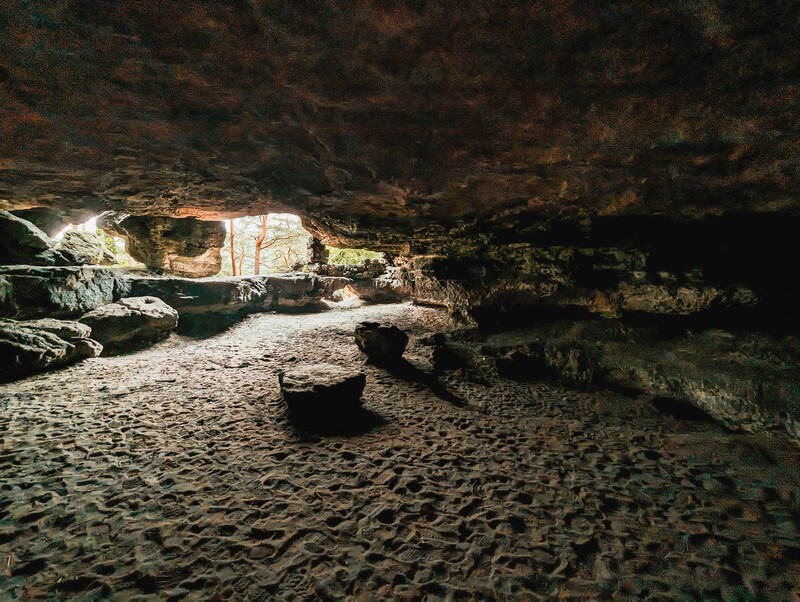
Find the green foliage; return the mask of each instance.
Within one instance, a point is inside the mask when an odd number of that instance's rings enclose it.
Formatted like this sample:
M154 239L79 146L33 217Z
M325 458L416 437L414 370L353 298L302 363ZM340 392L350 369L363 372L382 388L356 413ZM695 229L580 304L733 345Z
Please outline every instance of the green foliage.
M329 247L329 263L340 265L352 265L359 264L366 259L378 259L381 255L380 253L363 249L354 249Z
M140 264L133 259L127 252L123 240L109 235L100 228L96 228L97 235L100 236L104 243L106 248L114 258L114 264L119 267L134 267Z
M113 255L117 255L119 252L114 238L101 229L96 227L96 233L103 241L107 250Z

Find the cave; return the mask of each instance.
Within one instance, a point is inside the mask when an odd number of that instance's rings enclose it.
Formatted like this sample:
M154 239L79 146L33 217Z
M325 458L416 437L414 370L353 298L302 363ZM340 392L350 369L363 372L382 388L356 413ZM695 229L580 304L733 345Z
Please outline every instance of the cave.
M793 269L800 220L800 22L794 2L510 2L391 0L208 1L14 0L0 4L0 599L308 600L800 600L800 323ZM274 239L292 239L280 256L266 257Z

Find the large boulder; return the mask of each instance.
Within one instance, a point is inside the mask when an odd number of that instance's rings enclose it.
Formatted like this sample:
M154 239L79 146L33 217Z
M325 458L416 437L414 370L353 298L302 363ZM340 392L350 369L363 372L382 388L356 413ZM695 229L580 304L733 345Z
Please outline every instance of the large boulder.
M75 231L67 232L60 241L55 241L32 222L0 209L0 265L60 266L65 265L96 265L108 260L113 260L111 253L107 250L103 240L96 233Z
M383 275L375 278L358 279L354 279L350 285L352 290L364 301L371 303L396 303L408 300L411 296L412 290L410 286L392 273Z
M95 265L113 262L114 258L113 254L107 249L105 243L101 237L95 233L78 231L73 230L65 233L62 239L56 243L55 248L58 251L71 263L77 265Z
M366 381L366 375L358 370L326 363L316 363L296 367L279 373L279 384L291 418L305 422L323 422L330 419L337 419L340 415L355 412L361 407L361 397Z
M102 345L89 338L91 330L88 326L76 322L51 319L20 321L0 319L0 381L12 380L31 374L74 363L86 358L97 357L102 352Z
M94 337L103 344L108 353L116 353L140 348L164 338L178 326L178 312L157 297L132 297L123 299L117 302L104 305L85 314L80 318L80 322L90 326Z
M43 319L29 320L20 322L4 319L0 319L0 323L8 323L15 324L21 327L32 328L51 333L65 340L70 341L81 340L90 338L91 334L91 328L87 325L76 321L68 320L62 320L50 318L41 318Z
M76 318L97 307L115 301L121 297L127 295L130 285L120 271L101 267L81 266L46 267L42 266L0 266L0 316L18 319L25 319L45 317Z
M360 350L366 354L371 362L378 364L389 364L399 362L409 340L408 335L394 325L375 322L360 322L355 329L355 341Z
M127 251L133 258L151 268L180 276L195 278L217 275L221 268L221 249L224 245L226 237L225 223L218 221L203 221L192 218L179 219L166 217L140 217L117 213L107 213L100 216L97 223L100 228L108 233L126 239Z
M62 265L69 262L61 254L53 250L53 241L42 231L30 222L0 209L0 264L55 265Z

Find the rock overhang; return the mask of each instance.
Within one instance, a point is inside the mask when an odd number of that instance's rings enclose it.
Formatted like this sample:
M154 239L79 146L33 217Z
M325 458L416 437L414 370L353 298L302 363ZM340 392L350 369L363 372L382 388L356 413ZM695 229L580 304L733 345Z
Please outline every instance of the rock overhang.
M798 213L798 123L800 54L793 43L800 31L789 6L759 1L738 5L689 6L676 0L642 8L625 3L493 3L491 10L481 3L368 2L331 5L321 1L275 4L253 1L221 5L187 0L174 3L82 3L72 6L40 2L4 5L0 49L2 114L5 131L0 142L0 206L7 209L116 210L132 214L213 220L277 210L298 213L308 229L328 243L412 252L415 239L420 251L447 250L454 238L479 240L488 221L516 224L590 219L600 216L659 214L684 221L734 212Z

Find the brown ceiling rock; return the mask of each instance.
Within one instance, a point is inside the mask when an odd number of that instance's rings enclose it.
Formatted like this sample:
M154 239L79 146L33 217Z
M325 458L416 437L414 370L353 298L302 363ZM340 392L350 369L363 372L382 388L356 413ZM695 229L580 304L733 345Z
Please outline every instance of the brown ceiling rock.
M194 218L177 219L164 217L135 217L113 212L101 214L97 221L98 227L108 233L125 239L127 251L133 258L151 268L180 276L196 278L216 275L221 269L221 249L225 244L226 230L223 222L211 222L198 220Z
M407 252L446 249L453 241L477 237L494 218L506 224L624 214L659 214L685 219L736 211L797 212L800 129L796 116L800 107L800 29L794 2L583 2L378 1L220 2L33 2L3 2L0 18L0 208L112 209L130 214L215 219L280 210L297 212L324 242Z

